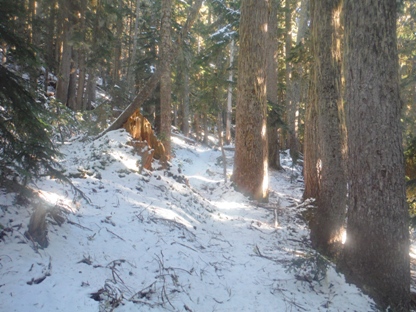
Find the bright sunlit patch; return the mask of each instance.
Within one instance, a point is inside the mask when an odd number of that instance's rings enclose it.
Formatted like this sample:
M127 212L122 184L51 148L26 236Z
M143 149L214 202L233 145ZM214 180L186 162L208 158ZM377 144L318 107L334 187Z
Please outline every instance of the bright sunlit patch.
M73 207L72 201L65 197L56 193L50 192L43 190L39 192L39 197L45 201L53 206L57 205L58 203L61 207L65 207L68 210L72 212L76 212L76 208Z
M117 161L121 162L126 168L133 170L137 170L137 161L139 158L138 156L134 156L131 154L129 154L119 150L114 150L109 153L109 154L114 157Z
M411 245L409 254L410 258L415 259L416 259L416 246L412 246Z
M216 183L222 181L221 179L217 179L215 180L207 178L203 176L198 175L195 175L191 176L187 176L188 180L195 179L200 181L212 183Z
M266 198L268 193L269 183L268 166L268 159L264 160L264 170L263 183L262 188L263 194L263 198Z
M345 229L344 228L341 235L342 239L342 241L341 239L342 244L346 244L345 243L347 239L347 233Z

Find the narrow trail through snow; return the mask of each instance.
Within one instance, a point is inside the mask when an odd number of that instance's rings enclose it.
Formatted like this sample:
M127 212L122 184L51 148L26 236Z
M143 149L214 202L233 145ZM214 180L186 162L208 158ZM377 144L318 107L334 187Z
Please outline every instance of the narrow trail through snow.
M1 241L0 270L0 292L1 310L10 311L240 311L375 311L373 302L355 287L345 283L343 276L337 274L331 265L309 247L308 231L300 212L308 205L300 201L303 184L297 179L299 168L292 168L289 156L282 155L283 172L270 171L270 201L266 204L255 203L235 191L231 184L223 181L220 151L195 144L191 145L176 136L173 143L175 156L169 171L159 170L140 172L135 151L129 144L129 135L123 131L113 131L98 140L88 143L74 141L62 146L64 168L75 184L90 199L90 203L77 196L70 187L52 179L44 179L36 184L42 197L52 206L66 210L66 221L61 227L49 219L49 247L41 250L23 236L31 213L27 209L13 204L13 194L1 194L2 207L0 221L3 226L12 229L12 233ZM228 169L231 173L233 153L227 150Z

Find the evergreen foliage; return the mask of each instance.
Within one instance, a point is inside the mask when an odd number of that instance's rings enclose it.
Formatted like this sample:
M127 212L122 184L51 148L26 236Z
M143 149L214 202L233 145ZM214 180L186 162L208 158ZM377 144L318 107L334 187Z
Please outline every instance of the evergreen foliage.
M20 184L26 185L31 180L46 171L55 175L60 175L56 168L54 158L58 154L49 138L48 126L45 121L44 109L40 103L34 100L34 90L29 90L26 81L10 68L5 64L1 64L0 69L0 152L0 186L14 189ZM23 8L19 2L8 3L4 0L0 0L0 43L9 45L9 52L8 57L13 60L15 64L20 64L25 67L34 65L36 60L33 48L21 37L14 32L16 17L23 13Z

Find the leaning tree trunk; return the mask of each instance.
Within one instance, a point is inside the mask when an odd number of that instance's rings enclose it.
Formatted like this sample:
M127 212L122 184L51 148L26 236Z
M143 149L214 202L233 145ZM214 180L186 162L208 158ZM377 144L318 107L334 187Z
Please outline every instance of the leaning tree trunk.
M394 311L408 311L410 285L408 213L406 204L403 151L400 123L401 103L399 96L396 24L397 0L372 1L368 0L345 0L344 9L345 19L345 72L346 90L345 94L348 141L349 205L348 212L347 239L344 248L344 258L341 266L346 275L348 281L356 283L368 292L384 310L389 306Z
M333 0L312 0L313 4L312 18L313 22L312 32L314 79L315 95L312 99L317 110L317 142L319 159L314 169L317 171L318 193L316 197L317 210L311 224L311 237L313 245L325 254L331 257L336 257L341 250L346 208L346 180L343 168L341 129L338 109L341 99L341 65L340 22L341 2Z
M268 12L268 0L243 0L241 4L240 34L240 50L238 62L238 81L236 121L236 146L234 163L233 180L239 190L257 200L266 200L268 196L268 157L266 124L267 108L266 80L267 34Z

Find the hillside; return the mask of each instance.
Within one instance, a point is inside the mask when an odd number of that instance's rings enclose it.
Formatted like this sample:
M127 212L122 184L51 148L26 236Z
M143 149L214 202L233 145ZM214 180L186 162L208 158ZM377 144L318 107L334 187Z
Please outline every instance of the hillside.
M84 198L68 185L50 178L45 178L37 182L36 187L47 208L62 211L65 221L60 227L54 218L48 218L48 230L49 246L42 250L24 236L31 214L28 208L14 205L14 194L0 194L0 222L3 227L0 244L0 298L2 311L245 311L375 311L373 302L354 286L346 284L342 275L337 274L332 266L310 248L307 229L301 211L311 208L300 200L303 184L300 178L300 167L293 167L287 152L281 155L284 172L270 171L270 203L258 205L234 190L230 182L225 183L222 175L221 152L181 138L178 134L173 139L174 157L170 170L158 170L156 162L154 171L139 170L138 157L129 142L129 136L123 129L109 133L96 141L86 142L75 140L61 146L62 158L61 163L77 188L83 192ZM233 151L227 151L227 167L231 174Z

